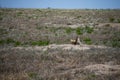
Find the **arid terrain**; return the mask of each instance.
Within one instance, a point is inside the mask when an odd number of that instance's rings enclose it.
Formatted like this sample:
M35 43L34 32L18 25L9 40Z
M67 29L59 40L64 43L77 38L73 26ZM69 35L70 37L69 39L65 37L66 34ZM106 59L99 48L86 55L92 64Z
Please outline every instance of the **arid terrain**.
M25 9L11 9L1 8L0 11L0 80L120 80L120 10L118 9L81 9ZM75 45L71 44L70 40L75 38L78 36L82 44L80 45Z

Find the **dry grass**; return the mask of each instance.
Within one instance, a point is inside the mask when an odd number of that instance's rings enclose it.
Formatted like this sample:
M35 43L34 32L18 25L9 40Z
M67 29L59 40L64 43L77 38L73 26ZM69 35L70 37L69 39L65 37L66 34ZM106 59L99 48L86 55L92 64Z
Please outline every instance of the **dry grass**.
M0 79L3 80L119 80L120 78L120 25L119 21L120 17L120 10L67 10L47 9L0 9ZM70 39L74 39L77 35L83 44L82 46L69 44ZM96 45L107 45L105 46L98 46ZM84 44L93 44L91 45L86 45ZM57 44L55 45L49 45L51 44Z
M75 51L71 49L66 51L67 50L61 50L60 48L56 49L51 49L51 48L45 51L40 50L36 50L35 48L28 49L22 48L23 49L16 48L1 50L0 53L1 54L0 59L0 74L1 80L23 80L31 80L29 79L38 80L61 80L66 79L73 80L73 79L77 80L81 79L86 80L101 80L101 79L105 80L109 80L109 78L117 80L120 79L120 67L119 69L120 64L120 54L119 56L120 51L119 49L111 48L102 48L102 49L93 47L95 48L89 47L92 49L86 50L77 50ZM98 69L95 65L98 65ZM92 69L92 66L89 65L93 65L93 67ZM95 67L97 68L95 70L94 66ZM118 64L119 66L117 66ZM105 65L107 66L104 66ZM102 68L104 69L101 69ZM100 71L102 72L99 72Z
M55 43L57 44L70 43L67 41L76 36L79 35L80 38L83 43L87 43L84 41L86 37L87 37L91 39L92 44L105 45L113 47L120 47L119 42L120 36L119 38L120 32L119 22L116 22L119 18L120 20L120 11L118 10L66 10L48 9L0 9L0 15L2 18L2 20L0 20L0 41L6 41L8 39L13 39L15 43L16 42L20 44L30 45L32 42L38 43L38 41L49 41L50 44ZM110 22L109 18L114 18L114 20L115 22Z

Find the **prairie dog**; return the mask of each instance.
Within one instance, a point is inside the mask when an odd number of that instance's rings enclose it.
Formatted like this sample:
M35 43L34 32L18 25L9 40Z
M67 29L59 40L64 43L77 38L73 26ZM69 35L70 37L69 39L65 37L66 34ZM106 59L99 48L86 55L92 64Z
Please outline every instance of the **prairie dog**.
M81 44L79 37L77 35L76 39L72 39L70 40L72 44L77 45L77 44Z

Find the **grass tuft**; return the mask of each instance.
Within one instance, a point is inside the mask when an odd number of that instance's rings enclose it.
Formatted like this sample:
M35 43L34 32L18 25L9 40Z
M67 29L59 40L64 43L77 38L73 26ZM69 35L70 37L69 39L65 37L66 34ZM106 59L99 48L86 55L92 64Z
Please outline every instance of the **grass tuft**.
M29 75L28 76L31 78L36 78L37 77L37 73L31 72L27 74Z
M78 27L76 30L76 34L78 35L82 35L83 33L83 28Z
M92 43L91 39L89 38L85 38L84 41L86 44L91 45Z
M86 26L85 29L87 33L91 33L95 30L93 28Z
M69 27L70 28L66 28L66 33L69 34L73 31L73 29Z
M33 41L35 42L31 42L31 45L36 46L34 45L40 46L44 46L49 45L49 41Z
M120 23L120 19L117 19L118 23Z
M113 18L109 18L110 23L111 22L114 22L116 20Z

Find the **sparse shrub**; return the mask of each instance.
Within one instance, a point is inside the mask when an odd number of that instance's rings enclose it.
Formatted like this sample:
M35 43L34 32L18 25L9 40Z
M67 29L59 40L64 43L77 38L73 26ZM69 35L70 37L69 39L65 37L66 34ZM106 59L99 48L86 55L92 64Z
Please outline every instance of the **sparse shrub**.
M35 28L39 30L43 27L38 26Z
M111 22L114 22L115 19L113 18L109 18L110 23Z
M55 36L58 36L57 32L56 34L55 32Z
M97 77L95 74L91 73L90 75L89 73L87 77L86 75L84 80L96 80L96 76Z
M88 75L88 79L90 79L90 80L95 78L97 76L93 73L89 74Z
M87 33L91 33L95 30L93 28L87 26L86 25L85 30Z
M78 18L77 19L81 18L83 16L80 15L76 17Z
M4 40L0 40L0 44L2 44L0 45L7 44L15 42L13 40L8 38L9 39Z
M91 33L95 30L91 27L85 26L87 27L83 28L78 27L76 30L76 32L78 35L82 35L85 31L87 33Z
M84 42L89 45L93 43L92 42L90 38L86 38L85 37Z
M37 41L33 42L30 42L32 43L30 44L36 46L34 45L43 46L49 45L49 41Z
M67 22L67 25L71 25L73 24L69 22L68 24Z
M117 19L117 22L120 23L120 19Z
M76 30L76 34L78 35L82 35L83 33L83 28L78 27Z
M21 42L13 40L14 39L9 38L5 40L0 40L0 43L1 45L6 44L14 44L14 46L18 46L22 45Z
M0 40L0 45L3 45L5 42L5 40Z
M36 78L37 77L37 73L31 72L27 74L29 75L28 76L31 78Z
M28 16L28 19L32 19L32 16Z
M18 12L17 15L17 16L21 16L23 13L22 12Z
M4 11L2 12L0 12L0 16L4 15Z
M55 28L50 28L50 31L54 33L57 31Z
M7 34L8 33L6 29L0 28L0 35Z
M43 28L48 29L48 27L46 26Z
M41 12L43 11L39 9L38 9L35 10Z
M112 47L119 47L120 49L120 41L114 40L112 42L111 40Z
M116 47L120 48L120 40L118 39L116 39L112 38L111 40L103 41L103 44L107 46Z
M9 38L5 41L7 45L8 44L16 42L12 39L10 38Z
M71 28L66 28L66 33L69 34L71 33L73 29Z
M3 19L3 17L1 15L0 18L1 22Z
M21 44L21 42L17 41L15 42L15 46L20 46Z
M4 17L4 13L2 12L0 12L0 21L2 21Z

